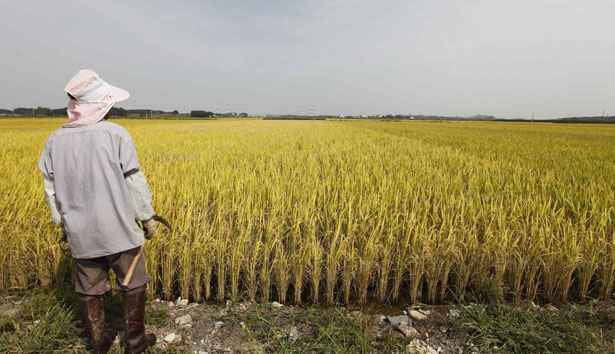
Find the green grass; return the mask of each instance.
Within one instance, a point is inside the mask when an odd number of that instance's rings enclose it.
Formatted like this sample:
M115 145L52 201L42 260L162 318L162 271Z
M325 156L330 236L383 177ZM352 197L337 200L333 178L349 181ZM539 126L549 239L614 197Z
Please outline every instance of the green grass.
M387 337L383 339L375 338L369 330L370 326L368 318L362 319L350 318L340 309L309 308L296 311L277 311L266 305L257 305L254 310L239 314L230 314L231 318L222 318L226 323L243 321L250 338L268 353L345 353L402 352L406 341L398 336ZM68 290L37 290L27 294L22 294L22 303L19 314L13 318L0 316L0 353L84 353L87 349L80 336L82 331L79 325L75 294ZM164 308L148 308L145 321L150 325L161 327L168 326L170 321L168 311ZM121 319L120 296L107 296L106 311L109 322ZM297 341L291 342L288 337L288 329L291 324L301 329L302 334ZM181 347L171 347L166 349L154 348L153 353L164 354L184 353ZM113 347L111 353L119 353L119 348Z
M19 295L22 299L22 305L17 316L11 318L0 316L0 353L84 353L87 349L81 335L83 330L80 326L77 296L72 290L66 288L49 290L41 289ZM121 296L108 294L105 298L106 315L108 323L121 326L123 320L121 302ZM166 326L170 320L167 312L159 309L149 309L146 313L146 323L156 326ZM159 354L166 354L183 353L178 348L161 349L157 348L153 352ZM120 348L113 347L110 353L117 354L121 353Z
M169 325L170 321L168 312L166 310L159 308L149 308L145 315L145 320L146 324L158 327L163 327Z
M481 353L615 353L615 306L608 303L590 303L586 305L566 305L555 311L507 305L471 305L458 307L461 313L452 323L452 334L458 338L465 338L469 351L476 350ZM233 312L220 319L233 328L240 322L245 323L246 345L266 353L403 353L408 341L391 331L380 338L375 335L373 317L363 315L352 316L340 308L314 307L273 309L267 305L257 305L245 312ZM81 331L71 293L58 290L38 290L22 296L19 314L14 317L0 316L0 353L83 353L86 349L79 336ZM148 308L147 321L151 326L169 326L168 311L164 308L154 309ZM178 346L165 349L156 348L153 352L160 354L172 354L186 352ZM288 336L291 326L296 326L301 334L297 340L291 341ZM110 298L108 312L112 319L116 316L113 312L119 297ZM111 353L120 354L119 348L114 348Z
M262 305L247 314L245 320L248 333L259 343L266 343L264 350L268 353L380 353L403 352L407 341L399 336L388 336L378 339L370 330L372 326L368 317L350 318L340 309L307 308L297 313L271 310L268 306ZM291 326L299 328L302 335L294 341L290 340L288 334Z
M523 308L506 305L489 306L479 305L460 307L460 315L454 322L454 327L459 331L467 334L469 339L468 344L486 353L613 353L613 323L612 310L598 312L587 306L567 306L558 311L549 311L542 309Z
M37 292L32 296L26 299L19 314L13 318L0 318L0 352L5 353L83 353L86 349L78 337L80 331L77 325L75 313L72 307L58 299L58 292L51 292Z

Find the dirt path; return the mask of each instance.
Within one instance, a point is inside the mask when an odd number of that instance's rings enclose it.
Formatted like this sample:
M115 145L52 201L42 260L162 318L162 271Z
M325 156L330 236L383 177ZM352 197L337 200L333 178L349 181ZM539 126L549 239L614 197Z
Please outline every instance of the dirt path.
M406 307L369 306L361 309L354 307L292 306L275 303L257 304L247 302L219 304L198 304L179 299L174 302L155 300L147 304L146 319L147 328L158 336L158 342L152 353L209 353L485 353L615 353L615 306L611 303L590 302L583 305L570 304L558 307L551 305L538 306L530 302L522 305L465 305ZM74 293L57 290L35 290L25 293L0 295L0 353L85 353L87 344L81 336ZM106 297L108 321L121 332L122 326L122 310L118 295ZM119 338L110 353L120 354Z
M341 307L305 307L285 306L277 303L263 304L244 303L220 305L187 304L179 299L174 302L155 301L150 306L150 316L156 317L157 321L150 320L150 328L162 339L158 344L160 348L179 348L190 353L281 352L369 352L380 353L403 352L438 353L464 353L462 336L455 333L450 327L448 307L426 309L412 312L414 319L409 316L409 311L389 308L390 316Z

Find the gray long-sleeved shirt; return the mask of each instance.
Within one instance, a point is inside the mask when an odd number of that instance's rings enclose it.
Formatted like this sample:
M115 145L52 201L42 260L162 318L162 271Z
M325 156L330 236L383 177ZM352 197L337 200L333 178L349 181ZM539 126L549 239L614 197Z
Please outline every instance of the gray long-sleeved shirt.
M38 164L44 176L46 200L51 212L53 222L62 225L66 233L73 258L93 258L121 252L142 245L144 241L143 232L134 220L147 220L155 214L151 206L151 195L144 175L140 170L135 147L128 132L121 126L105 121L93 125L70 128L60 128L50 135Z

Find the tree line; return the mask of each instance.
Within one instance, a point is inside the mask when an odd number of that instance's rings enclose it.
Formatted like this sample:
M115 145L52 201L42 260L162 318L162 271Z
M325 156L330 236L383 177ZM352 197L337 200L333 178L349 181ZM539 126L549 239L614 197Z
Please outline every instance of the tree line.
M180 116L198 118L232 117L241 118L248 117L248 114L244 112L239 113L233 112L216 113L211 111L203 110L193 110L188 113L181 113L177 110L169 111L146 109L126 109L119 107L112 107L110 111L111 116L120 117L139 117L144 118L166 116ZM38 106L39 107L20 107L12 110L8 109L0 109L0 116L20 116L43 117L62 117L66 116L66 107L54 109L51 108Z

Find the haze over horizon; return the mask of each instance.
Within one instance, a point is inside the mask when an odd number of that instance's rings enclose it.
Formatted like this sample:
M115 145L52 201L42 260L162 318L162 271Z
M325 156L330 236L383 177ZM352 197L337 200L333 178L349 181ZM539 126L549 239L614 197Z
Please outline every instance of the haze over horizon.
M611 18L615 10L615 0L595 0L588 2L557 0L392 1L199 1L170 2L156 1L104 2L0 0L0 42L2 46L2 84L0 88L0 108L43 106L54 108L65 106L64 84L81 68L95 69L106 81L129 90L132 98L118 107L179 110L204 109L219 112L237 111L258 114L417 114L464 115L487 114L508 118L535 116L539 118L615 113L615 37L611 33Z

